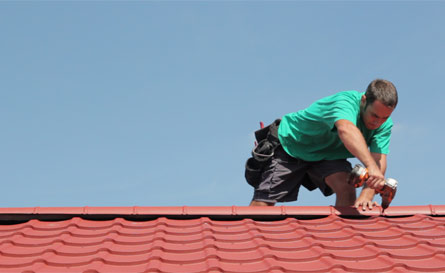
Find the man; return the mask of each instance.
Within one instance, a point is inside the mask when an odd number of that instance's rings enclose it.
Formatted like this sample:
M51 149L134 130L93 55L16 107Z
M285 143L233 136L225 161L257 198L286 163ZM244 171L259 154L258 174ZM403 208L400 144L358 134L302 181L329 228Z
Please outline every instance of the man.
M398 102L397 90L393 84L387 80L377 79L370 83L365 93L360 93L356 91L344 91L319 100L303 110L285 115L281 120L275 133L277 138L270 157L261 168L261 173L257 181L253 183L249 182L255 189L251 206L269 206L278 202L296 201L301 184L311 190L318 187L325 196L336 194L336 206L352 206L372 209L377 203L372 201L376 190L384 186L384 175L387 165L387 157L393 122L390 117ZM363 163L368 170L369 178L357 199L354 186L347 182L351 169L351 164L345 159L355 157ZM246 166L246 178L249 163Z

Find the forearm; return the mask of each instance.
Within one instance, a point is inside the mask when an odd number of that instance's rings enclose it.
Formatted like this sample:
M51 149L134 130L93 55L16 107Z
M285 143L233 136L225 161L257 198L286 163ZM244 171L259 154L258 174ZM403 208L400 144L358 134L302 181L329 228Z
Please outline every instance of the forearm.
M377 165L383 174L385 174L387 166L386 154L372 153L371 154L371 155L375 161Z
M374 160L379 168L383 174L385 174L387 165L386 156L385 154L373 153L371 153L371 155ZM365 198L372 201L376 193L374 189L368 187L366 183L363 187L362 191L360 194L359 198Z
M376 162L369 151L367 145L363 136L359 130L352 122L345 120L340 120L336 122L339 137L348 151L364 164L366 168L373 167L377 167Z
M376 193L374 189L370 188L365 184L359 196L359 199L369 200L372 201Z

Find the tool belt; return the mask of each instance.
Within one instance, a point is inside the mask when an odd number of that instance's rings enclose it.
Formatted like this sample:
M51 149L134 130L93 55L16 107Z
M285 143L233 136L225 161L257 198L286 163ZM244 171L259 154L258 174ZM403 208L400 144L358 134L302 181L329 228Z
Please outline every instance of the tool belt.
M247 160L245 168L245 177L248 183L253 187L257 187L261 181L261 177L264 169L268 164L273 156L276 148L281 145L279 141L278 134L278 129L281 119L277 119L271 124L259 130L255 131L255 137L258 143L252 151L252 156Z

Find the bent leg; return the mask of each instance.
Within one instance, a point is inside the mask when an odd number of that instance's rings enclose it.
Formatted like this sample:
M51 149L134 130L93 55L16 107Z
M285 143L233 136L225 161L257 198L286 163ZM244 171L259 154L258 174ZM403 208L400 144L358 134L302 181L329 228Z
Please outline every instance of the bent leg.
M277 202L288 202L297 200L300 185L305 177L306 169L306 163L291 157L285 152L281 146L278 146L272 158L261 174L261 180L254 190L254 195L250 204L250 206L273 206Z
M356 199L356 191L353 185L348 184L348 179L349 173L345 172L337 172L326 177L325 180L326 184L335 192L336 196L336 206L353 206Z

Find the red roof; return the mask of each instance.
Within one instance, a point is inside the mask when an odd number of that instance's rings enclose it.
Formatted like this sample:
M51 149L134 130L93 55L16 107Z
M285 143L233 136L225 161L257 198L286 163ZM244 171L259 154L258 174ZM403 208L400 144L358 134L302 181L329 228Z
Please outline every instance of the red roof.
M371 211L361 213L351 208L317 207L130 207L25 208L0 208L0 272L83 272L87 273L104 272L408 272L445 272L445 206L430 206L391 207L383 213L379 207Z

